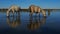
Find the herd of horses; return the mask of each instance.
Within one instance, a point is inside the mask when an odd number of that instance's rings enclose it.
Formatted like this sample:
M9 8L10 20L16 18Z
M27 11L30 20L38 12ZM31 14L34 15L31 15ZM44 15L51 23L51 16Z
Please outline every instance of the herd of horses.
M32 5L28 8L29 10L33 15L34 12L38 14L42 13L45 18L46 16L46 11L40 8L39 6ZM18 6L14 5L10 7L7 11L7 16L11 15L10 14L10 12L12 12L14 16L15 11L16 13L20 11L21 8Z

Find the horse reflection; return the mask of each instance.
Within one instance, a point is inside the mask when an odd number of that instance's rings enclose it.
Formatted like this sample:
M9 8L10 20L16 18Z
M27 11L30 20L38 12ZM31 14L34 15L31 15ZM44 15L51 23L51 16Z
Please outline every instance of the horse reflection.
M28 29L32 30L36 30L37 29L43 24L45 24L46 20L46 18L44 16L41 20L40 17L36 16L37 17L32 17L32 14L30 17L30 24L28 24ZM34 19L33 20L33 18L34 18Z
M8 25L12 27L16 27L20 25L21 23L19 14L18 16L15 17L17 18L13 17L7 18L7 21Z

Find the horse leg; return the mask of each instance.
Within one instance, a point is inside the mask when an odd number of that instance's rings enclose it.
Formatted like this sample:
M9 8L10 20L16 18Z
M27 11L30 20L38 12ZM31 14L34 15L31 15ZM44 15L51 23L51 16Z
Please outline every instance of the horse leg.
M7 16L9 16L10 10L10 8L7 12Z
M13 17L14 15L14 9L12 9L13 13Z
M7 11L7 16L9 16L9 11Z
M34 11L33 8L30 8L30 12L31 10L30 15L31 17Z
M32 7L31 12L32 14L34 11Z
M41 9L39 8L37 10L38 12L39 17L40 15Z

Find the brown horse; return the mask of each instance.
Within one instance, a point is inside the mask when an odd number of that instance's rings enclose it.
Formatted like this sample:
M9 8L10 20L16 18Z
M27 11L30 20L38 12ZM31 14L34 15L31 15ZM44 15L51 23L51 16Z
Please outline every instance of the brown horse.
M39 13L42 12L43 16L46 16L46 12L44 10L37 6L33 5L32 4L29 8L29 9L31 12L32 13L37 12L35 13Z

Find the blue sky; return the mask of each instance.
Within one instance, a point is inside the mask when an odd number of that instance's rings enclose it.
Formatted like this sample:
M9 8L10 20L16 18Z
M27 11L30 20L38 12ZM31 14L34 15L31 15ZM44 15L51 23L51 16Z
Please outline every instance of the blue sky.
M8 8L12 5L17 5L21 7L22 8L27 8L32 4L33 4L42 8L47 8L45 9L51 8L55 8L60 9L60 0L0 0L0 8Z

